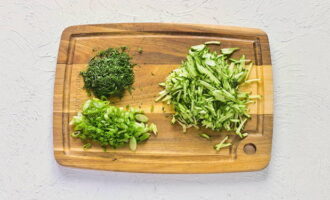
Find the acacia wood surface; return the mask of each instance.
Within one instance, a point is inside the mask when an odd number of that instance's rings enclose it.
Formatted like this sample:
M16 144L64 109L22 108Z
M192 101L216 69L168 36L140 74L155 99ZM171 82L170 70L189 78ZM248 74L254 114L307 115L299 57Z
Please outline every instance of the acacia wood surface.
M138 23L85 25L68 27L63 32L61 39L57 62L54 97L53 119L54 151L56 160L61 164L67 166L94 169L137 172L166 173L205 173L259 170L267 166L270 160L271 152L273 121L273 106L272 71L268 39L266 33L258 29L222 26L185 24ZM250 105L251 120L247 123L245 130L250 133L246 139L240 140L236 135L231 135L230 139L235 145L217 152L213 149L213 145L219 142L226 134L203 129L202 130L190 129L184 134L179 126L170 124L172 110L170 106L162 103L155 103L154 99L162 88L158 86L173 69L177 68L185 57L190 46L203 43L211 40L221 41L220 48L231 47L239 47L240 51L234 52L233 57L237 57L243 54L255 63L250 78L260 78L262 82L247 85L241 89L263 96L254 104ZM118 106L124 106L128 105L142 108L148 116L150 120L158 126L159 132L158 136L151 136L147 142L139 144L136 152L132 152L126 147L115 149L109 149L106 153L96 144L91 150L83 151L81 141L70 137L71 128L68 123L73 116L80 110L82 105L89 97L83 88L83 81L78 72L85 70L90 59L100 50L120 46L128 46L133 60L138 65L134 68L135 74L134 89L130 95L127 91L122 99L110 99L111 102ZM213 138L209 141L198 136L201 132L210 134ZM219 46L212 45L211 50L219 50ZM143 48L143 54L138 53L139 48ZM256 152L248 152L252 146ZM154 111L150 112L153 105Z

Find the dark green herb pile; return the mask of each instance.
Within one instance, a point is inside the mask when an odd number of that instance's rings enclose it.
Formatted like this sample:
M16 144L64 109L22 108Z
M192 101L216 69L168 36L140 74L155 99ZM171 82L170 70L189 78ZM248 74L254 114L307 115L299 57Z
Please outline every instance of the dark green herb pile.
M231 54L239 48L225 48L221 49L220 53L210 51L206 44L220 44L220 42L207 42L207 43L191 47L186 59L180 67L172 72L167 78L165 82L160 85L166 88L160 94L158 100L166 101L174 106L175 112L172 121L173 123L177 122L182 125L184 130L190 127L203 127L218 131L225 130L234 132L242 138L248 135L243 131L246 121L250 116L248 112L248 104L254 102L253 99L261 97L257 95L252 97L249 92L243 92L239 90L240 85L259 81L258 79L248 80L247 81L252 65L246 65L247 61L244 55L239 59L232 59ZM216 149L220 149L224 145L220 143ZM203 137L208 138L205 135Z
M128 143L131 150L136 150L137 143L147 140L150 136L151 133L157 134L157 128L155 124L147 125L148 117L144 115L142 111L132 108L126 111L124 109L109 105L109 101L105 101L95 98L86 101L83 106L82 112L73 118L70 123L73 127L74 131L71 135L72 137L81 139L85 143L84 148L91 148L91 142L99 143L104 148L109 147L116 148L124 145Z
M94 57L89 62L87 70L80 73L83 77L84 81L84 87L89 93L93 93L96 97L100 98L105 97L105 98L117 96L118 97L122 97L125 89L130 89L134 81L134 77L133 68L134 64L131 63L131 57L125 52L127 48L125 46L120 48L110 48L106 50L100 52Z

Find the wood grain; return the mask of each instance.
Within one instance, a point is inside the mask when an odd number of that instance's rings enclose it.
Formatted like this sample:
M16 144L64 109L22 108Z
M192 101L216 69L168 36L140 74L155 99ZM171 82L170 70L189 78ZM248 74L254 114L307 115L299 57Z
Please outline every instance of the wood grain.
M129 24L112 24L73 26L64 30L61 39L57 63L54 98L54 114L53 118L54 152L56 160L62 165L74 167L119 171L162 173L203 173L245 171L259 170L266 167L270 159L272 139L273 104L272 73L270 54L267 35L262 30L245 28L207 25L178 24L145 23ZM262 82L249 85L242 89L264 97L256 103L250 106L252 116L245 129L251 134L241 142L236 135L229 136L234 145L217 153L211 147L225 137L225 133L214 132L207 130L189 129L187 133L183 134L179 126L170 124L170 116L173 111L170 106L153 102L161 88L157 85L174 69L179 66L186 55L189 47L209 40L217 40L222 42L221 47L237 47L241 48L232 56L237 57L244 54L256 64L251 74L251 78L260 78ZM146 142L138 146L137 152L132 152L126 147L114 150L110 149L106 152L96 145L88 151L84 151L81 146L81 142L70 137L71 128L68 124L70 119L79 111L83 102L89 98L83 88L83 81L79 75L80 71L86 69L88 61L94 56L97 51L111 47L118 47L123 45L128 46L134 62L139 65L134 68L136 78L132 94L125 94L123 99L110 99L111 102L118 106L131 106L140 107L158 127L159 133L157 137L153 136ZM213 136L211 141L201 139L197 134L203 131ZM246 145L256 147L256 152L252 154L243 151ZM138 48L144 49L142 54L137 53ZM216 46L212 46L213 50L220 49ZM151 106L154 106L154 112L150 111Z

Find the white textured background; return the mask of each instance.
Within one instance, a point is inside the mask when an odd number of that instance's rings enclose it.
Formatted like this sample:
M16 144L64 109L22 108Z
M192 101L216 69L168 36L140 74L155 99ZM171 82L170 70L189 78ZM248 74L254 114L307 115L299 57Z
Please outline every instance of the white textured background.
M65 199L141 199L145 200L170 199L235 199L239 200L246 199L313 199L317 200L330 199L330 132L329 127L330 113L330 1L326 0L303 1L283 0L218 1L214 0L195 1L191 0L171 0L159 1L151 0L127 1L123 4L119 1L93 0L87 1L75 0L0 0L0 200ZM58 165L53 158L52 145L52 101L56 59L61 31L67 26L90 23L114 23L117 22L177 22L231 25L261 28L267 32L269 36L273 63L275 107L275 116L272 160L268 168L258 172L198 175L161 175L108 172L65 168Z

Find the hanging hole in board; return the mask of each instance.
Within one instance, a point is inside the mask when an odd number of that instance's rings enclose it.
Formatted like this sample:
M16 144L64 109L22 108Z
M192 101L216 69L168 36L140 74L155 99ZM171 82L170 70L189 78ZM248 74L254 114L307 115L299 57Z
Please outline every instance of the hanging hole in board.
M249 143L243 146L245 147L243 149L245 153L251 155L251 154L255 154L257 150L256 146L252 143Z

